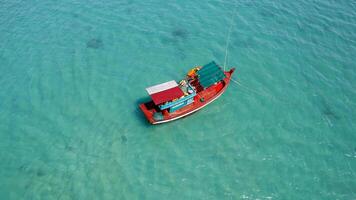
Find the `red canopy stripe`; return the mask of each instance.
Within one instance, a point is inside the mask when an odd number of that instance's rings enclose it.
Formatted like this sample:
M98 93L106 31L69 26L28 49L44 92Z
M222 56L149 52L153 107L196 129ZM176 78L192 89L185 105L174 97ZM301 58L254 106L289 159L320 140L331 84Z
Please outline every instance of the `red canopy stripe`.
M165 102L170 101L176 98L178 98L184 95L183 91L177 86L163 91L152 94L151 93L151 97L155 104L158 105Z

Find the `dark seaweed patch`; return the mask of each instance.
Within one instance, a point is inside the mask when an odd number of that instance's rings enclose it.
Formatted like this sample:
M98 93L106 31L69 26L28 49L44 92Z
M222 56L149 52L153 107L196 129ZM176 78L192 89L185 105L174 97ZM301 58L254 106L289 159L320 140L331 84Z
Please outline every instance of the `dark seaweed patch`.
M321 111L323 115L336 120L339 120L340 118L333 110L325 101L324 98L321 102L322 107L321 110Z
M34 169L30 168L27 164L22 164L18 169L22 172L30 174L33 174L37 176L38 177L42 177L46 175L45 171L42 169Z
M182 29L176 29L174 30L173 30L171 34L172 34L173 37L177 38L186 39L188 36L188 32L186 30Z
M263 17L267 18L271 18L275 17L275 14L273 12L266 10L262 10L258 13Z
M74 150L75 150L73 146L67 145L66 144L65 148L67 151L74 152Z
M336 119L340 119L339 118L330 108L326 108L323 110L323 114L327 116L332 117Z
M126 144L127 140L127 137L124 135L122 135L121 138L121 142L122 144Z
M127 14L130 15L133 13L133 9L132 8L128 8L126 11Z
M184 50L184 48L182 48L183 40L187 39L188 37L188 33L185 29L177 28L179 29L174 29L171 33L171 35L167 35L162 37L161 38L162 43L165 44L171 45L175 48L176 54L181 60L183 60L187 58L186 54Z
M28 169L28 165L24 164L22 165L18 168L20 171L27 171Z
M94 39L90 39L86 44L87 48L89 48L98 49L103 47L103 41L101 39L97 38L92 38Z
M39 168L36 172L36 176L41 177L46 175L44 171L40 169Z

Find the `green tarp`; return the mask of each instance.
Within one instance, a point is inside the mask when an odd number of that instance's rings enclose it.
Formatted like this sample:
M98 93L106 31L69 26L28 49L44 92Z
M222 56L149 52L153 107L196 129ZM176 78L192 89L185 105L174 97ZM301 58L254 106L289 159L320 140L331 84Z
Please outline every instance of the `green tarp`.
M198 72L197 71L200 84L205 88L206 88L223 79L224 77L225 79L225 75L221 68L213 61L203 66Z

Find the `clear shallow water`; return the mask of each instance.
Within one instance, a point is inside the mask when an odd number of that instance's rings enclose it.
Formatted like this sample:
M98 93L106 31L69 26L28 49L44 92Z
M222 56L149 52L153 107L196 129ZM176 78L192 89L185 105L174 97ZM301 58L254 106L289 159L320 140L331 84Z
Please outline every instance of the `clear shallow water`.
M149 126L137 107L137 103L146 97L145 87L173 79L179 80L192 66L205 64L212 60L223 64L226 38L234 3L221 1L194 2L190 1L169 2L161 1L21 1L2 1L0 10L0 199L356 199L356 66L353 61L356 54L356 4L352 1L238 1L231 37L228 65L238 66L235 77L242 85L233 84L221 98L198 113L178 121L160 126Z

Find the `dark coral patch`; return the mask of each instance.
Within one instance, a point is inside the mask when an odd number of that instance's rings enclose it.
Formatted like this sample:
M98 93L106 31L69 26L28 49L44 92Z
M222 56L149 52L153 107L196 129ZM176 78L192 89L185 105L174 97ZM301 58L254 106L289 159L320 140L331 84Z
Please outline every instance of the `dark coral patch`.
M101 39L97 38L92 38L94 39L90 39L86 44L87 48L89 48L98 49L103 47L103 41Z
M78 18L79 16L77 13L73 13L72 15L74 18Z

